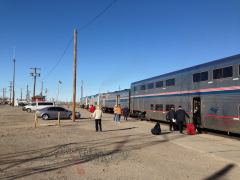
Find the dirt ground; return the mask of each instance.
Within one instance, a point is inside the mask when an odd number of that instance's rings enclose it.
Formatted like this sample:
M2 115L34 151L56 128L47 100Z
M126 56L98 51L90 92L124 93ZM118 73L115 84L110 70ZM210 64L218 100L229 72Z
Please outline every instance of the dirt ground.
M168 132L168 127L162 125L163 134L159 136L151 136L150 129L154 126L153 122L139 121L131 118L127 121L123 121L119 124L114 123L111 114L104 114L103 123L103 132L95 132L95 121L89 118L89 113L85 110L77 109L82 113L82 118L73 123L71 120L61 120L61 127L53 126L56 120L51 120L45 121L40 119L38 127L34 129L34 113L23 112L19 107L0 106L0 179L34 179L65 180L69 179L108 180L130 180L135 179L143 180L176 179L180 180L191 179L204 179L208 180L219 179L240 179L240 169L239 165L198 152L193 149L185 148L172 142L175 139L183 139L188 135L182 135L177 132L171 133Z

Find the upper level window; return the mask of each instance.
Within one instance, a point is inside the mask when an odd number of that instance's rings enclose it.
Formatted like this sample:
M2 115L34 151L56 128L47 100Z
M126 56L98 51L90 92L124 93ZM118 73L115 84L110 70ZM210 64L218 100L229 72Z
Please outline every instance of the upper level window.
M137 87L135 85L133 88L133 91L137 91Z
M145 85L141 85L140 88L140 90L145 90L146 88L146 86Z
M227 67L223 68L223 78L232 77L233 75L233 70L232 66Z
M222 68L218 69L213 70L213 79L218 79L222 78Z
M213 70L213 79L217 79L231 77L233 76L233 70L232 66L230 66L228 67L216 69Z
M163 81L159 81L155 83L155 87L158 88L163 87Z
M197 82L204 81L208 80L208 71L204 71L206 72L197 73L193 74L193 82Z
M175 79L170 79L166 80L166 86L174 86L175 84Z
M201 79L200 73L196 73L194 74L193 75L193 82L200 82L200 77Z
M148 89L153 89L154 87L154 83L149 83L148 85Z
M208 71L204 71L206 72L201 72L201 81L207 81L208 79Z

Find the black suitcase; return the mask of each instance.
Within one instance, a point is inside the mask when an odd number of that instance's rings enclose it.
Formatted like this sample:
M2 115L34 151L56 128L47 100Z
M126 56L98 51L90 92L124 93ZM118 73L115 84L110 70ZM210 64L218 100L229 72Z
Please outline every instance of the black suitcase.
M155 126L153 126L155 127L151 129L151 133L154 135L160 135L161 133L161 129L160 124L158 121Z

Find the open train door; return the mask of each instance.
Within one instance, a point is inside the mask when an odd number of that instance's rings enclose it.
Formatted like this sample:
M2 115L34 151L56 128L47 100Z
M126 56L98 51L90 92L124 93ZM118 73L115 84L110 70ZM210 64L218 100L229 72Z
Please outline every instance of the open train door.
M195 109L197 107L199 111L199 115L200 121L201 123L201 98L199 97L194 97L193 100L193 105L192 103L193 107L192 106L193 114Z

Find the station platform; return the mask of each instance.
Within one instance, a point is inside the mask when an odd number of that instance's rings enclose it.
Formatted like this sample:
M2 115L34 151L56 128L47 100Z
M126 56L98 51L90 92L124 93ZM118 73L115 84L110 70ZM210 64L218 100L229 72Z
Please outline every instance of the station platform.
M192 135L188 135L185 130L184 134L180 134L178 131L170 132L168 130L169 126L166 124L161 124L162 133L163 134L156 137L160 139L160 140L165 141L170 141L173 143L188 149L199 152L217 159L220 160L235 164L240 167L240 139L228 137L229 136L223 136L216 134L205 134L207 133ZM153 127L154 123L152 122L146 123L145 121L145 128L140 130L143 131L141 132L146 131L146 128L151 129L149 128Z
M209 134L198 134L196 135L182 135L186 137L185 138L181 138L173 139L172 142L176 144L185 148L194 150L208 155L212 157L233 163L234 163L240 167L240 140L228 138L229 137L225 137ZM180 136L175 133L171 136Z

